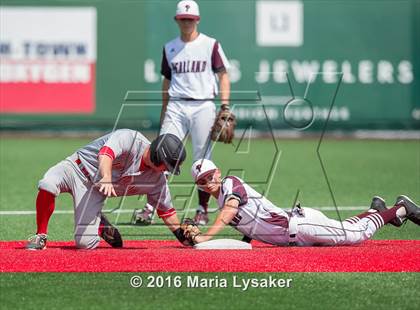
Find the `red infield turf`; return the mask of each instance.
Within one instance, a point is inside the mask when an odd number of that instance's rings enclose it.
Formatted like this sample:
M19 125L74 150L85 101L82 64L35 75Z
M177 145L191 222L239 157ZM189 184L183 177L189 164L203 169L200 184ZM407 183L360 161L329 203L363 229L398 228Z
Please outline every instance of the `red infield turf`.
M113 249L102 243L98 249L92 251L75 249L73 242L48 242L48 249L41 251L29 251L24 249L25 241L9 242L0 242L0 272L7 272L405 272L420 272L420 240L390 240L368 241L359 246L339 247L275 247L253 241L253 250L199 250L183 247L176 241L151 241L126 241L123 249Z

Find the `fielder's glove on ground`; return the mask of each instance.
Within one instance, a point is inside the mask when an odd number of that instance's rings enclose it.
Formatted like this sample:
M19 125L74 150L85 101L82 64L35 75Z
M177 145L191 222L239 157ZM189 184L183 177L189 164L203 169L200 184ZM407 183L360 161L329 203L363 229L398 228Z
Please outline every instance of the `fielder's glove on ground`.
M222 104L221 109L216 117L215 122L212 128L211 133L211 140L216 141L227 143L231 143L234 137L234 132L236 125L236 118L234 114L230 110L228 104Z
M185 218L181 224L180 227L183 232L184 236L190 245L195 245L194 238L201 234L201 232L199 228L193 220L189 218Z

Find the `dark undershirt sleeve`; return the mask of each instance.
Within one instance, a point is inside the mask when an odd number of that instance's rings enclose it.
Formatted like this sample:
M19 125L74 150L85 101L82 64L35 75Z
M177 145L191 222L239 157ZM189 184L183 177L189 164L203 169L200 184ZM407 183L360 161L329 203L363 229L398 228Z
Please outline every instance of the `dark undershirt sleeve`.
M245 188L239 179L233 176L227 176L226 179L230 179L232 183L232 188L226 188L225 193L225 203L231 199L235 199L239 201L239 206L241 206L247 203L248 201L248 197Z
M240 204L241 202L241 196L240 198L237 194L233 193L228 195L227 195L225 199L225 203L226 203L231 200L237 200Z
M165 48L163 48L162 58L161 65L161 73L166 79L171 80L171 70L168 63L165 51Z
M221 72L226 71L224 64L219 52L219 45L217 41L216 41L213 47L212 55L211 59L212 63L212 69L214 73L218 73Z

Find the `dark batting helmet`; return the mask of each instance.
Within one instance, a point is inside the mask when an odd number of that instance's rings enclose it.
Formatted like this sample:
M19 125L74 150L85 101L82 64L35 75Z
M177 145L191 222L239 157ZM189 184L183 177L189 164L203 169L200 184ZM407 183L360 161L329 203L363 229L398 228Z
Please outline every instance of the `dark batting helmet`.
M183 144L181 140L176 136L172 134L162 134L152 142L150 146L150 158L152 162L156 167L164 163L168 171L176 175L180 175L180 167L186 157L186 152Z

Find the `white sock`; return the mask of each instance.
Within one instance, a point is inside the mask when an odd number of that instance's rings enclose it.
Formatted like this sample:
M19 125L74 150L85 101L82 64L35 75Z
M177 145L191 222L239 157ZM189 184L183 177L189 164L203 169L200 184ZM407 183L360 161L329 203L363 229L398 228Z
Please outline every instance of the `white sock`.
M396 214L400 219L404 219L407 213L405 207L402 207L398 209L396 213Z

